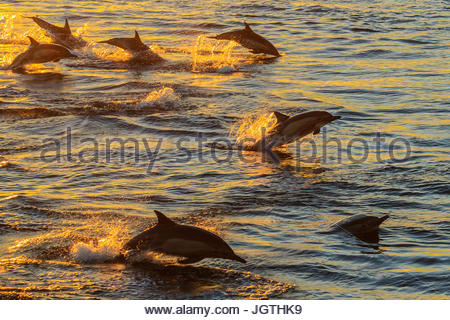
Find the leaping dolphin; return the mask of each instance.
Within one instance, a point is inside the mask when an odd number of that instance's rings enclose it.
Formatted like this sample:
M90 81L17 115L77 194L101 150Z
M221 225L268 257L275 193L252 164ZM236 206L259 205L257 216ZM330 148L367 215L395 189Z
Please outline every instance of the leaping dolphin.
M135 57L140 57L144 58L149 62L155 62L153 63L164 61L160 56L152 51L151 48L144 44L141 40L139 35L137 31L135 31L135 36L131 38L114 38L107 40L97 42L100 43L106 43L111 45L116 46L131 53Z
M311 111L296 115L291 117L276 111L274 112L277 122L274 128L270 130L264 138L264 142L268 148L263 149L272 149L282 145L288 144L305 136L311 133L315 135L319 134L322 127L331 122L341 118L340 116L334 116L325 111ZM260 150L262 147L263 139L261 139L255 143L252 149Z
M218 236L206 230L191 226L177 224L156 209L155 213L158 219L158 223L154 226L146 230L133 238L125 244L124 250L129 250L133 249L142 250L148 250L176 256L185 257L185 259L181 259L177 262L184 264L188 264L197 262L205 258L218 258L234 260L244 263L247 262L235 254L228 244Z
M386 215L382 216L383 217L370 216L363 214L357 214L342 220L333 225L332 228L336 230L342 230L349 233L366 242L375 243L379 242L379 226L390 216Z
M249 24L244 21L245 28L241 30L236 30L228 32L223 33L209 38L220 40L229 40L234 41L246 48L250 49L250 52L255 53L253 54L263 53L279 57L280 55L278 51L273 44L266 39L260 35L256 33L250 28Z
M84 40L79 37L75 37L72 33L67 18L65 19L65 23L64 27L59 27L43 20L37 17L28 17L31 19L39 26L46 31L47 36L51 38L53 42L64 46L70 49L76 49L81 48L87 45L87 41Z
M28 35L30 41L30 45L26 51L20 54L16 57L8 68L9 69L16 70L24 67L25 65L30 64L50 62L56 62L61 59L70 58L76 58L77 56L71 53L66 47L56 44L47 44L49 43L42 44L38 42L34 39Z

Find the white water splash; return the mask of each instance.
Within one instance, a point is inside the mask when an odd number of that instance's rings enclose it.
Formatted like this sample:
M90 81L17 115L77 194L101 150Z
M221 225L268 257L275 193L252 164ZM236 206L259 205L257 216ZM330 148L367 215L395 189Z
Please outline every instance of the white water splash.
M237 65L237 59L232 56L232 49L238 45L235 42L231 41L225 45L219 41L207 39L204 35L199 35L197 39L196 43L192 50L193 63L192 64L192 72L207 72L230 73L237 71L239 69Z
M166 109L172 109L175 105L180 99L173 89L169 87L164 87L160 89L151 92L135 107L140 108L144 108L153 106L158 105L158 107L162 107Z
M18 197L20 195L10 195L12 196L3 197L5 198L0 198L0 202L5 201L7 201Z
M272 112L268 112L264 110L258 113L249 113L243 116L242 119L233 124L229 131L229 136L234 137L237 144L242 144L243 147L251 149L254 145L254 141L258 141L262 138L264 133L270 132L276 125L276 118L274 117Z
M111 239L106 238L100 240L96 243L92 242L88 244L86 243L79 243L75 244L72 248L71 254L74 260L80 263L97 263L104 262L110 260L119 255L122 245L113 238Z

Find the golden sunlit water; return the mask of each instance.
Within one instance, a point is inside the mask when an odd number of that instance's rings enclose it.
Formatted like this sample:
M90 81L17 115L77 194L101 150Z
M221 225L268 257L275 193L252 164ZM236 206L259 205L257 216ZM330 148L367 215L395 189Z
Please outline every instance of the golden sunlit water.
M2 1L0 12L0 298L27 299L337 299L442 299L450 296L449 135L449 3L437 0L417 1L174 1L18 1ZM220 235L247 264L211 258L192 265L178 265L173 257L144 252L125 263L116 259L125 241L155 223L154 209L162 211L179 223L198 226ZM260 137L262 127L268 131L275 126L274 110L291 115L314 110L327 111L342 118L322 128L321 133L276 150L277 161L259 152L238 150L232 146ZM79 58L27 66L23 73L6 70L17 55L28 49L28 35L43 43L51 41L30 18L35 16L62 27L67 17L73 34L89 42L85 48L72 50ZM345 233L330 231L330 226L343 218L360 213L391 216L381 227L379 244L369 244ZM282 54L280 58L252 54L236 43L209 38L219 33L242 28L246 20L256 32L270 40ZM166 61L151 66L137 62L129 52L98 41L119 37L132 37L137 29L143 42ZM377 148L375 138L384 139ZM122 150L119 140L126 141Z

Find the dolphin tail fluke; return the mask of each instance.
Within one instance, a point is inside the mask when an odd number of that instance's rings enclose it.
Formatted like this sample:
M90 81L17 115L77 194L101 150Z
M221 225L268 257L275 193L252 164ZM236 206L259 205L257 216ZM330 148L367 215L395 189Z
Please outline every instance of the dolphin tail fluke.
M23 65L22 65L18 62L17 57L10 65L5 68L5 70L12 70L14 72L20 69L24 70L23 69Z

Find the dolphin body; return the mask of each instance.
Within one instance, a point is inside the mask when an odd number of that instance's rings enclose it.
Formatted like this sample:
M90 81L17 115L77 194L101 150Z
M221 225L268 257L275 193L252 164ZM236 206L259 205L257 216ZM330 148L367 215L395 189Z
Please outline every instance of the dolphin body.
M290 117L290 116L275 111L274 114L277 118L277 122L274 128L270 130L264 138L257 141L251 149L258 150L275 148L282 145L288 144L305 136L311 133L315 135L319 134L322 127L331 122L341 118L340 116L334 116L325 111L313 111L307 112ZM267 148L263 147L264 142Z
M56 44L47 44L49 43L42 44L33 39L32 37L28 36L30 40L30 45L26 51L20 54L16 57L8 68L9 69L15 70L23 68L25 65L30 64L50 62L57 62L61 59L70 58L76 58L77 56L71 53L66 47Z
M173 221L160 212L155 210L155 213L158 219L158 223L154 226L146 230L133 238L125 244L123 250L148 250L176 256L185 257L185 259L180 259L178 262L182 264L188 264L197 262L205 258L218 258L234 260L244 263L247 262L235 254L228 244L218 236L210 232L200 228L178 224Z
M37 17L28 17L31 19L39 26L46 31L47 36L51 38L53 42L64 46L72 50L81 48L87 45L87 41L84 40L79 37L75 37L72 33L67 18L65 19L65 23L64 27L59 27L43 20Z
M244 47L250 49L250 53L251 52L255 54L263 53L277 57L281 56L278 51L273 44L266 39L260 35L254 32L246 22L244 22L245 28L241 30L237 30L223 33L209 38L220 40L229 40L234 41L238 43Z
M107 40L101 41L98 43L106 43L120 48L129 52L133 55L133 59L137 60L137 62L156 63L164 61L165 60L155 53L146 45L142 42L139 35L137 31L135 31L135 36L131 38L114 38Z
M333 225L332 224L332 229L337 230L337 231L342 230L355 236L361 240L371 243L378 243L379 239L379 226L390 216L386 215L380 217L370 216L363 214L357 214L342 220Z

